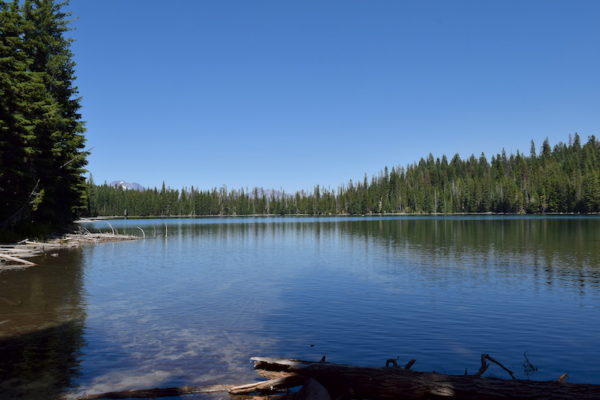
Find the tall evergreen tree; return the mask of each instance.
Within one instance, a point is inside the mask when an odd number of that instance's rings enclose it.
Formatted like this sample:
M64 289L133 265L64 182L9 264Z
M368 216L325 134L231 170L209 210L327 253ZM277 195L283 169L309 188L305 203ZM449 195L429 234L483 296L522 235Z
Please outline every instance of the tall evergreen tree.
M37 122L34 128L36 155L33 164L33 171L39 181L40 189L37 208L33 211L33 221L58 226L69 224L84 207L85 181L83 174L87 153L83 151L85 139L83 135L84 127L79 110L81 106L77 88L73 84L75 77L73 55L70 49L71 39L64 37L68 29L68 13L62 11L67 2L56 2L52 0L27 0L23 3L25 52L31 60L30 71L41 74L45 89L52 102L45 117Z
M31 72L32 60L25 51L26 44L24 38L25 25L18 0L12 2L0 1L0 229L10 229L30 219L32 210L37 204L40 183L33 170L33 163L37 155L35 132L35 126L47 117L47 110L52 101L45 89L42 73Z
M2 226L6 228L15 224L19 218L19 212L26 203L26 197L23 182L27 181L27 160L26 153L27 131L22 117L24 104L22 100L27 84L27 61L22 51L22 30L23 26L17 2L9 3L5 1L0 1L0 219Z
M72 84L75 78L73 56L70 50L71 40L65 37L68 27L67 14L61 10L67 3L48 0L0 1L0 231L13 230L32 224L42 225L55 229L68 225L85 205L84 196L86 187L83 175L87 153L83 151L84 139L77 88Z

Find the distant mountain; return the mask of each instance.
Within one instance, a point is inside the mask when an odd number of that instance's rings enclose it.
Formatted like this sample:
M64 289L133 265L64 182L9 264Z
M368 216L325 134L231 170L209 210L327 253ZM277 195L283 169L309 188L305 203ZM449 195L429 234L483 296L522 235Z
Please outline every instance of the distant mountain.
M119 181L113 181L109 183L109 187L110 186L117 188L120 188L124 190L134 190L141 191L145 189L144 187L137 183L133 182L128 182L121 180L117 180Z
M281 199L285 197L289 198L293 196L292 194L283 192L283 191L272 189L268 189L258 188L256 194L253 190L247 194L249 194L251 198L255 198L255 195L258 195L259 198L263 196L263 194L266 198L270 198L272 197L276 199Z

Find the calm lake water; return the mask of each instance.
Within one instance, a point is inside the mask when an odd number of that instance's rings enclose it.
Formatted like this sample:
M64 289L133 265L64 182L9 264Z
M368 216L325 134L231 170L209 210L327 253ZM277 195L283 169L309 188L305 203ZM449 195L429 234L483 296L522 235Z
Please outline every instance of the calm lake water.
M100 244L37 258L38 267L0 272L0 398L49 398L62 391L89 392L190 384L243 383L257 379L248 358L255 355L318 359L324 354L333 362L380 366L389 358L399 357L401 364L416 357L415 369L453 373L476 372L481 353L489 353L525 379L524 352L537 370L530 379L555 379L567 371L571 382L600 383L600 217L465 217L381 218L231 218L109 221L121 233L146 234L146 240ZM111 231L106 221L84 225L91 230ZM487 375L505 376L501 370L492 366Z

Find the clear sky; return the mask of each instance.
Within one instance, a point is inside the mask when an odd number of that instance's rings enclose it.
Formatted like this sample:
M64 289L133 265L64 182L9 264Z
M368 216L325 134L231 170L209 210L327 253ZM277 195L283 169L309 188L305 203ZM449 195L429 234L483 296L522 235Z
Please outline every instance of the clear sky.
M231 188L260 186L285 190L310 189L316 184L332 187L379 172L383 167L408 164L428 154L494 154L503 149L528 151L531 138L539 146L546 136L553 143L567 140L570 133L579 132L583 139L600 133L600 1L455 1L393 1L171 0L72 0L69 8L77 18L72 36L84 117L87 122L88 147L95 147L88 166L97 183L120 179L158 187L163 180L171 187L194 186L204 188L226 185Z

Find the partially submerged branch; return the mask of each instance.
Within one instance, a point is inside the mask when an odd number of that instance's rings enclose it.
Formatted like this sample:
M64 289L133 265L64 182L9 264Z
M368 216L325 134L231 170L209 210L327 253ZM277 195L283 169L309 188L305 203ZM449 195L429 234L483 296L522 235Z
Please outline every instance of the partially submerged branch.
M516 378L513 372L488 354L482 354L481 359L481 366L479 370L479 371L474 375L478 377L482 375L488 369L488 365L486 361L487 360L488 360L494 363L499 366L504 370L510 375L512 379L516 379Z

